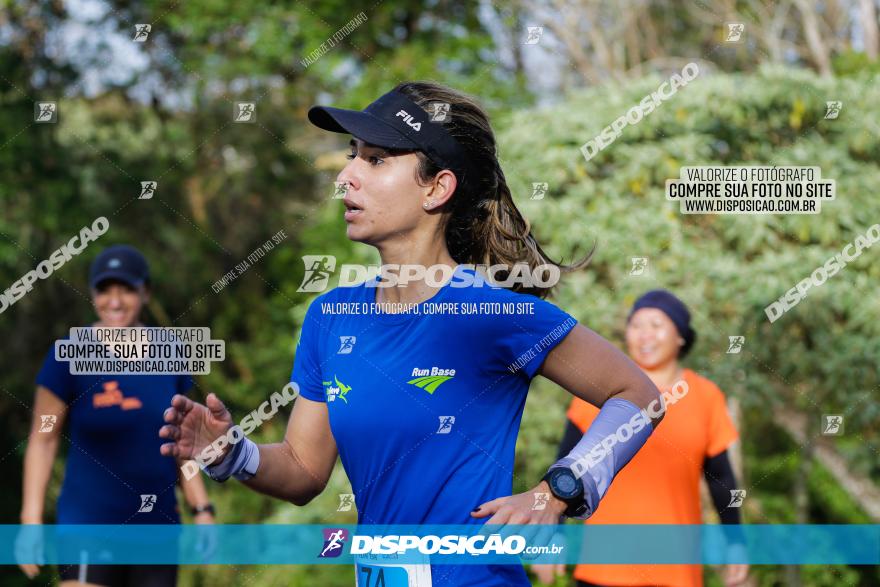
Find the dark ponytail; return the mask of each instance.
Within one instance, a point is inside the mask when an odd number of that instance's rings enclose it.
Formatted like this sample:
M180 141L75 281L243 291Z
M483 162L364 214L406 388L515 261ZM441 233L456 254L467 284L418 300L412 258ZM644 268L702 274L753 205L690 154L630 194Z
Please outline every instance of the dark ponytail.
M570 272L587 266L593 253L594 247L585 258L571 265L563 265L549 258L532 234L530 224L517 209L498 159L495 139L488 116L473 98L449 87L433 82L405 82L394 89L404 94L426 110L430 110L429 104L436 102L449 104L449 110L441 124L465 150L470 164L470 171L452 169L459 181L455 192L443 209L445 219L444 232L450 254L459 264L490 265L502 264L510 267L525 262L531 271L542 264L557 266L561 272ZM418 179L424 184L431 180L442 168L419 151ZM543 297L548 296L553 287L528 287L516 282L510 289ZM495 274L496 281L505 281L509 272L500 271Z

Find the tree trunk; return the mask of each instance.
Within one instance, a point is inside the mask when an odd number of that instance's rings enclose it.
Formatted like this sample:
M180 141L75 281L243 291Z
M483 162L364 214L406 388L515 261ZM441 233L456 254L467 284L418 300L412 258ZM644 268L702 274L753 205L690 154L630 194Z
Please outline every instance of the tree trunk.
M812 436L808 420L804 417L796 425L797 430L796 435L806 439L802 446L799 463L795 475L792 498L794 503L795 523L800 525L808 523L809 513L809 498L807 485L810 472L812 455ZM800 567L796 565L786 565L785 570L786 584L790 587L801 587L802 579Z
M880 521L880 489L870 479L851 471L844 459L827 440L820 438L811 447L811 454L822 466L826 468L839 484L875 523ZM787 432L797 443L802 444L806 441L806 417L802 414L787 410L774 412L773 419L776 424ZM812 438L816 438L816 430Z
M873 0L859 0L859 7L860 21L862 28L862 33L865 49L865 53L870 61L876 61L878 56L878 42L878 36L878 24L876 8Z
M816 13L815 8L808 0L796 0L796 4L800 12L805 36L809 50L815 65L819 73L824 77L830 77L832 73L829 52L825 42L821 35L819 19Z

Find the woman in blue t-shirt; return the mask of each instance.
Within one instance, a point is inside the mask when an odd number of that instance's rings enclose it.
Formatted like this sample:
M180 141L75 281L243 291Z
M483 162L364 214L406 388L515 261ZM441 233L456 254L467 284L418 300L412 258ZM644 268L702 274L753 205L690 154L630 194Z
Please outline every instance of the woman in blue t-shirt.
M180 524L175 488L179 482L197 524L213 524L214 513L200 476L183 480L174 461L160 456L155 431L161 424L163 412L174 395L185 395L194 384L188 375L71 375L70 363L56 359L53 344L37 377L32 428L25 456L21 524L42 524L45 496L57 450L63 435L69 443L64 479L56 510L58 524ZM93 327L141 327L140 314L149 297L149 268L141 252L128 245L116 245L103 250L92 263L90 274L91 297L98 318ZM81 564L59 565L62 586L165 587L176 585L177 566L171 565L109 565L83 551ZM21 569L31 578L40 571L36 564L24 564ZM66 421L68 428L67 435L62 432Z
M487 115L471 97L436 83L402 83L360 112L317 106L309 111L310 122L325 130L352 135L350 161L336 178L343 189L347 238L376 247L383 265L382 279L328 291L311 304L302 328L291 378L303 398L294 405L283 442L257 445L232 428L232 417L218 397L209 393L204 406L180 395L174 398L159 434L168 441L161 453L187 459L201 455L203 469L217 481L234 476L253 489L303 506L323 491L339 455L351 483L360 524L554 524L564 515L584 518L594 511L614 476L641 446L662 416L656 387L622 352L545 299L559 270L574 270L587 262L562 267L549 259L531 234L530 225L516 208L497 158L495 139ZM531 480L529 491L511 496L515 444L530 379L539 373L602 410L595 423L569 455L551 466L543 480ZM358 584L376 583L380 575L408 585L529 585L520 565L435 565L424 559L405 567L358 563ZM330 273L328 257L307 264L302 290L317 291ZM333 534L317 557L339 555L342 536ZM615 442L601 443L628 425L629 433ZM489 280L468 265L489 264ZM221 435L236 442L213 444Z

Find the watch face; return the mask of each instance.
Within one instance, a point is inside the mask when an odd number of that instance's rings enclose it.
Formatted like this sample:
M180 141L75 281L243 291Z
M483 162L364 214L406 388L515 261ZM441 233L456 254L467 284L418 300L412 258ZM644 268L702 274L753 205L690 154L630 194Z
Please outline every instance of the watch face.
M577 492L577 487L576 478L569 472L563 470L555 476L553 480L556 491L561 495L568 496L574 496Z

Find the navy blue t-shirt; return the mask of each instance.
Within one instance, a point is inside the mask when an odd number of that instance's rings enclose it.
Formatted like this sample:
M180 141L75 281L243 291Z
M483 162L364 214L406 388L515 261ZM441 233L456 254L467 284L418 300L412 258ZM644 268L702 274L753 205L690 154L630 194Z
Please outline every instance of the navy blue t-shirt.
M68 362L55 360L54 345L47 355L36 380L37 385L44 386L68 405L66 420L69 424L69 446L64 479L57 507L58 524L171 524L180 522L175 491L178 475L175 459L160 455L159 448L166 441L157 434L164 422L163 413L175 393L188 393L193 384L189 375L71 375Z
M550 351L577 324L575 319L548 301L489 285L475 271L458 267L452 280L419 307L419 313L369 313L377 289L365 286L339 287L312 301L303 324L291 378L299 387L302 398L327 403L332 432L353 490L360 524L484 524L486 519L473 519L469 513L481 503L512 493L515 446L529 384ZM524 569L516 565L432 565L433 585L529 585ZM452 287L468 276L483 286ZM368 311L357 314L344 313L358 308ZM449 313L432 313L444 307Z

